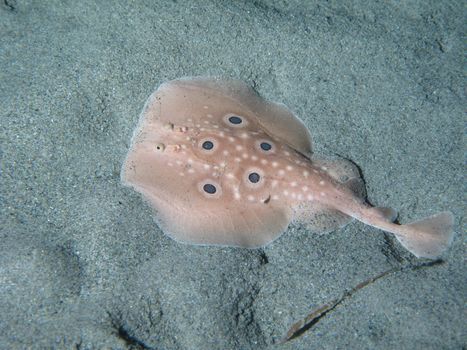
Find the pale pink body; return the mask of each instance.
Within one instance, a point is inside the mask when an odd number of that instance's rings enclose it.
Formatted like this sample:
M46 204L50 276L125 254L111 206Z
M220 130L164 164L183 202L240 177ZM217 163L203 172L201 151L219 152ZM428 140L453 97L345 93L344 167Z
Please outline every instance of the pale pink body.
M324 160L312 157L310 136L303 124L284 106L266 101L245 85L237 81L196 78L175 81L162 85L147 102L122 171L122 180L143 194L156 209L159 224L166 233L180 241L197 244L211 244L253 247L265 245L279 236L292 220L305 225L315 232L324 232L343 226L353 217L365 223L395 234L399 241L415 255L433 258L439 256L452 240L452 215L446 212L410 225L394 224L395 212L391 209L370 207L365 201L363 185L356 167L346 160Z

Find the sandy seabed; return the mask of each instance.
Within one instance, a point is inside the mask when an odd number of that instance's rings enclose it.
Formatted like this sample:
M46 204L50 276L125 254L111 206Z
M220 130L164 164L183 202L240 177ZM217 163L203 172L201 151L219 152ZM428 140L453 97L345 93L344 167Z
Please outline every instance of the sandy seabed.
M367 2L289 1L78 1L40 1L5 0L0 6L0 134L1 145L0 306L0 348L5 349L256 349L458 349L466 346L465 309L467 290L464 225L465 82L462 38L467 34L464 2L458 1ZM414 259L390 235L356 222L325 236L312 235L302 227L291 226L283 236L264 249L251 250L183 245L166 237L154 223L151 210L138 194L120 183L120 168L146 97L162 82L184 76L222 76L245 80L266 98L286 104L310 128L317 153L351 158L362 170L370 203L397 208L402 223L450 209L456 217L456 235L452 247L439 263L424 267L425 260ZM280 343L293 325L324 304L343 296L347 290L386 271L392 271L353 293L291 341Z

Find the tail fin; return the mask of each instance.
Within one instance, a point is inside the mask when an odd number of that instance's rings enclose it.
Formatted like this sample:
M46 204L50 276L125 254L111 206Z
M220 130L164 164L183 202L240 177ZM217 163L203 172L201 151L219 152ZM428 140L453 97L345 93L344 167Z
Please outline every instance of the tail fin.
M452 241L453 237L453 225L454 219L452 213L448 212L441 212L427 218L408 224L400 226L400 233L394 232L395 236L402 245L417 257L422 257L434 259L438 257L448 248Z

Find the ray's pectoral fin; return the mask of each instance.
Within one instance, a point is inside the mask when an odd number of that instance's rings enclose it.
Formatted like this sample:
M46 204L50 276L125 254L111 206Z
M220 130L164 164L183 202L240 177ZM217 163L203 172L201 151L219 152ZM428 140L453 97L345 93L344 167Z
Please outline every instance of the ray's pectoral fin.
M345 226L353 220L351 217L336 209L314 201L303 202L295 209L294 222L304 226L313 233L317 233L324 234ZM365 197L365 187L357 167L350 161L336 157L332 159L323 159L313 158L311 163L325 171L335 180L352 191L359 199Z
M250 86L239 80L204 78L199 78L192 79L183 79L172 83L181 86L194 86L217 95L225 96L240 102L244 107L254 112L255 118L259 126L269 134L287 144L304 155L310 157L312 153L312 142L310 133L302 121L298 118L283 104L267 101L260 96Z
M351 190L357 197L362 198L366 196L365 186L358 169L356 165L352 162L348 160L336 157L328 159L314 158L313 157L312 162L315 166L319 167L327 172L332 178L340 183L344 186Z
M322 204L310 202L302 202L295 210L294 219L294 223L305 226L307 230L313 233L323 234L331 232L346 225L352 221L352 217L345 214L336 209L334 209Z
M277 238L286 230L291 218L291 210L284 207L275 207L270 204L256 203L229 206L203 204L199 206L177 206L175 202L168 202L154 196L148 200L157 209L156 218L163 231L172 238L180 242L193 244L206 245L234 246L252 248L264 246Z

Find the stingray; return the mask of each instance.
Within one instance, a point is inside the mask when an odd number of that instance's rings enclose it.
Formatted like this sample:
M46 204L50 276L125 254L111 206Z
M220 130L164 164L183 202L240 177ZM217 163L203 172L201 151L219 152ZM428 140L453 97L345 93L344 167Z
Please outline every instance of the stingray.
M237 80L198 77L174 80L163 84L147 99L121 172L122 182L141 193L154 209L157 222L164 233L178 241L191 244L232 246L253 248L268 245L283 233L291 222L304 226L313 233L326 233L342 227L354 219L393 234L402 245L417 257L438 258L451 243L453 235L453 215L449 212L442 212L412 223L401 225L395 222L396 213L393 209L373 207L366 202L364 185L356 166L347 160L318 158L313 154L310 133L302 122L284 105L265 100L246 84Z

